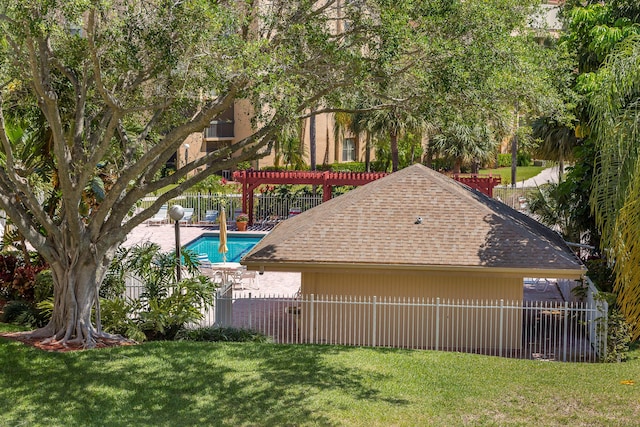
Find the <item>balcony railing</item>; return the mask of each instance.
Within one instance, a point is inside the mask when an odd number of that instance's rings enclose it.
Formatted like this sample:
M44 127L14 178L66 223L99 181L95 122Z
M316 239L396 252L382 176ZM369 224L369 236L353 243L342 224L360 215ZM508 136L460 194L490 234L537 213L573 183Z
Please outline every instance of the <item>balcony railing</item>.
M214 123L210 124L208 128L205 129L205 139L231 138L235 137L234 132L234 122L226 122L224 123Z

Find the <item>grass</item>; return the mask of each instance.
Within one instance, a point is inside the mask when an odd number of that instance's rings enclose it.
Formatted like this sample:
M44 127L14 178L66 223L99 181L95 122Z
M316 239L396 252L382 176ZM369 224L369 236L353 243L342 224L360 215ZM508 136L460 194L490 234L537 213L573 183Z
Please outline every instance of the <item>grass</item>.
M546 167L538 166L521 166L517 167L516 174L516 178L517 182L519 182L533 177L539 174ZM479 174L488 174L497 175L501 176L501 180L502 184L511 184L511 167L502 167L504 168L490 169L483 169L479 170Z
M439 425L637 425L640 414L640 351L633 352L630 361L622 364L577 364L514 360L456 353L324 346L241 343L157 342L136 346L67 353L48 353L0 338L0 425L168 426L187 425L211 426L338 425L342 426ZM634 385L620 384L624 380L634 380Z

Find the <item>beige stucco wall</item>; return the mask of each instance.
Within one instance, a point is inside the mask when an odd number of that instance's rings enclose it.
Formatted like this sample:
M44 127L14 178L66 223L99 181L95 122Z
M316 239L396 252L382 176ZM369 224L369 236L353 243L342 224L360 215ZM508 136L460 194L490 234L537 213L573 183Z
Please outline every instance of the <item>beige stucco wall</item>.
M188 155L188 161L191 162L198 158L202 157L206 152L206 148L204 142L203 133L195 133L188 136L183 143L180 148L177 152L177 167L182 167L185 165L186 155ZM190 147L186 150L186 144Z
M313 334L315 340L321 342L357 345L370 345L374 336L376 345L417 348L482 351L499 348L511 351L521 349L522 325L522 316L520 312L511 310L504 313L502 330L499 325L500 309L465 309L447 306L448 303L461 302L466 304L487 300L509 302L516 305L521 304L523 297L523 278L449 273L371 271L370 273L350 272L333 273L311 272L302 273L301 293L308 295L313 293L316 301L324 296L346 296L355 298L376 296L379 305L374 316L370 305L332 304L315 303L312 309L311 303L301 303L300 334L303 339ZM400 310L386 301L418 301L435 304L435 298L439 298L442 305L439 309L418 307Z
M333 114L316 114L316 164L320 165L326 163L330 164L342 162L342 145L344 138L354 137L347 133L336 139L334 131L334 123ZM234 136L233 140L220 139L231 143L239 141L249 136L254 132L251 120L254 114L251 104L246 100L236 100L234 106ZM179 167L184 165L185 156L184 143L189 144L189 157L191 161L206 154L206 143L205 145L202 131L189 136L178 151L177 155ZM304 157L305 163L310 164L310 121L307 117L305 121L305 126L303 138L304 142ZM258 160L253 162L253 167L257 169L274 165L275 159L275 154L273 150L270 154ZM365 161L365 148L364 135L357 142L356 160ZM371 150L371 161L375 158L373 150Z
M303 272L301 278L301 293L308 294L370 296L408 297L431 298L439 297L445 299L498 299L521 301L523 297L523 281L521 277L497 277L489 275L474 275L466 273L450 273L412 272L376 270L371 270L367 272L341 272L337 273L329 272Z

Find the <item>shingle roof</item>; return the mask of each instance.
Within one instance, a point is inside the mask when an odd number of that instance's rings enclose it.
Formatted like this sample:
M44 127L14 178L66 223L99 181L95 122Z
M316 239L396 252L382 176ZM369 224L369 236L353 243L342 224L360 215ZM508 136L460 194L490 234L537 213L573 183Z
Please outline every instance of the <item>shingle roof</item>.
M531 218L424 166L417 164L358 188L281 223L255 247L242 261L247 265L298 264L352 264L416 267L458 266L475 267L582 271L583 266L559 235ZM419 216L422 220L421 224L414 224Z

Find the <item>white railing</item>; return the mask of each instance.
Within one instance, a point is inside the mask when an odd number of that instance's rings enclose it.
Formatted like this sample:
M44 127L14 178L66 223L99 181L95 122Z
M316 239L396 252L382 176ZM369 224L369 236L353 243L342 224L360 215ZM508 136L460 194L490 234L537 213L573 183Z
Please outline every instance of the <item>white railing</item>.
M278 343L303 343L390 347L455 351L518 358L564 361L597 361L602 357L597 353L601 346L603 329L600 325L606 321L606 309L587 303L572 303L485 301L461 301L365 297L305 295L301 296L253 296L233 297L228 294L216 297L216 325L252 329L270 336Z
M527 198L538 189L535 187L521 187L499 186L493 187L493 198L494 198L515 209L520 211L524 211L528 210L528 205Z

